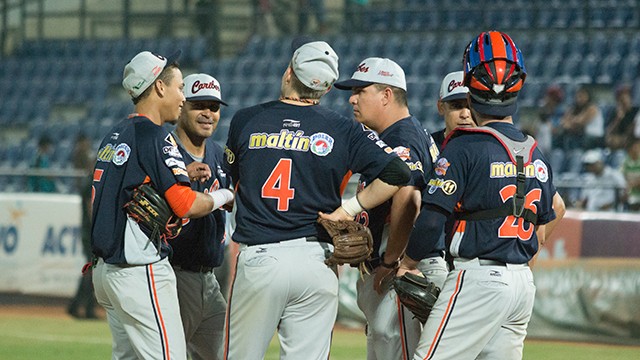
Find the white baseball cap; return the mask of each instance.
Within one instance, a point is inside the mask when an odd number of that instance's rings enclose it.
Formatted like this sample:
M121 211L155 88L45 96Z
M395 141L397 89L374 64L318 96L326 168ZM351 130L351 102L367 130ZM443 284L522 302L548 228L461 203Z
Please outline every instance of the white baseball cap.
M582 161L585 164L593 164L604 160L604 157L602 153L603 152L598 149L592 149L587 151L583 154Z
M325 41L315 41L306 43L297 48L294 53L291 62L292 69L297 78L306 86L314 90L325 90L331 87L339 76L338 67L338 57L333 49Z
M213 77L207 74L201 73L196 74L192 74L184 78L184 87L183 92L187 101L203 101L207 100L212 101L216 101L223 105L227 105L221 98L221 90L220 83Z
M130 60L124 68L122 85L132 98L136 98L142 94L157 78L167 64L171 64L179 58L181 51L179 50L167 58L157 54L147 51L140 52Z
M360 63L350 79L335 84L336 89L349 90L355 87L364 87L375 83L388 85L400 88L406 91L407 88L406 83L405 74L402 68L395 62L387 58L372 57L364 60Z
M450 73L446 75L441 84L439 95L441 101L449 101L461 99L466 99L469 90L464 84L464 71L456 71Z

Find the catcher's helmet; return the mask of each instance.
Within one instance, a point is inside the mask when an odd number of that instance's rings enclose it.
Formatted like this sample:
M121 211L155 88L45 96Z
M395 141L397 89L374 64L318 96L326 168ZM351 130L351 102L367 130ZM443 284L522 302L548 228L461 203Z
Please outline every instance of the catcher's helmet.
M472 103L472 107L481 113L489 115L506 116L512 115L517 110L516 98L524 83L526 76L524 61L521 51L507 34L497 31L489 31L482 33L471 41L465 51L463 60L465 73L464 84L468 87Z

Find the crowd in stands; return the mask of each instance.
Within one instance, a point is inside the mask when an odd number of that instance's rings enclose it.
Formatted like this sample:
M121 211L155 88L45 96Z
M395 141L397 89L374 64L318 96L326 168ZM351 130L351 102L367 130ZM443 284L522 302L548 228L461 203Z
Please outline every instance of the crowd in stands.
M184 50L182 64L187 75L193 70L214 74L220 82L229 105L222 113L219 128L212 140L224 144L229 120L238 109L276 98L280 81L274 68L289 56L290 37L280 36L252 36L237 57L220 59L206 54L207 41L203 38L113 39L83 41L79 39L26 41L18 47L13 55L0 60L0 83L13 90L0 103L0 125L23 135L0 143L0 191L47 191L68 193L77 191L76 180L80 173L72 164L76 138L87 136L94 150L104 133L133 109L131 102L113 94L120 93L122 64L114 59L129 58L141 48L168 54L177 48ZM551 33L528 31L525 25L513 27L527 56L527 85L519 96L520 111L515 120L538 140L538 145L551 161L557 185L569 208L594 209L593 201L588 200L587 191L594 186L604 188L614 201L596 209L612 211L640 211L640 79L640 33L629 32L625 27L638 27L637 16L628 16L621 12L625 20L619 24L577 24L569 31ZM318 12L296 14L299 18L312 17L313 33L329 42L340 56L340 73L345 77L363 56L389 57L406 68L412 113L432 132L443 127L435 106L440 79L443 75L459 68L460 50L468 40L466 28L435 34L439 19L415 20L435 31L418 32L421 28L409 29L406 17L427 16L429 12L410 14L401 6L393 7L393 21L384 19L370 6L363 25L373 31L338 35L328 30L320 0L295 0L296 10L306 3ZM325 96L323 103L346 115L351 115L347 97L335 90ZM84 106L86 113L70 120L56 118L54 109L61 105ZM277 1L254 0L257 14L278 14ZM535 16L526 23L532 26L545 19L546 9L534 6L531 11ZM23 174L37 168L48 169L47 176L10 175L16 168ZM42 77L49 77L46 95L30 97L33 88L42 88ZM587 9L578 1L570 1L567 6L591 13L603 6L592 6ZM376 27L398 23L405 27L388 33ZM279 29L278 34L309 30L301 28ZM438 12L458 21L457 11ZM354 7L367 5L367 1L349 0ZM620 0L628 9L635 10L636 4ZM406 1L412 6L421 7L422 2ZM435 1L441 9L447 8L443 2ZM473 23L456 21L457 26ZM295 24L304 25L308 22L296 20ZM554 28L551 23L539 28ZM597 31L582 31L585 26Z

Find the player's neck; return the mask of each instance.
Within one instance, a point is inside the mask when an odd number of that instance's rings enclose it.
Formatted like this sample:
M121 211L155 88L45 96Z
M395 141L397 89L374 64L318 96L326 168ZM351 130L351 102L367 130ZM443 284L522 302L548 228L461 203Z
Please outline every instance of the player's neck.
M284 103L293 104L291 105L306 106L315 105L319 104L319 100L317 99L310 99L300 98L296 96L282 96L278 99Z
M163 121L159 111L156 107L150 106L145 103L138 103L135 107L134 113L136 113L146 117L150 120L155 124L161 126L165 123Z
M203 158L205 153L205 139L201 137L195 136L189 136L181 127L177 127L174 131L178 138L178 140L186 151L190 154L199 158Z

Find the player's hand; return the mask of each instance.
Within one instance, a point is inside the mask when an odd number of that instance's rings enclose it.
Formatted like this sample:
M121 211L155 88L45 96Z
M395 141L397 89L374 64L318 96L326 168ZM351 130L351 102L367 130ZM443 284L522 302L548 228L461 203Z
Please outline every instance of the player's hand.
M382 292L388 288L385 285L388 279L392 278L395 273L396 273L396 269L392 268L387 268L382 266L378 266L375 271L374 275L373 284L374 289L378 294L382 294Z
M318 212L319 216L320 219L333 220L331 221L350 220L354 220L354 217L350 215L341 207L340 207L330 214L327 214L322 212Z
M422 275L421 271L417 269L417 267L418 261L412 259L405 255L400 262L400 264L396 272L396 276L399 277L403 275L408 272L418 275Z
M187 170L190 181L194 181L205 182L211 178L212 174L210 167L204 163L195 161L187 165Z

